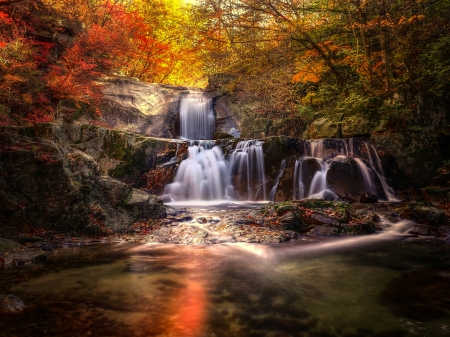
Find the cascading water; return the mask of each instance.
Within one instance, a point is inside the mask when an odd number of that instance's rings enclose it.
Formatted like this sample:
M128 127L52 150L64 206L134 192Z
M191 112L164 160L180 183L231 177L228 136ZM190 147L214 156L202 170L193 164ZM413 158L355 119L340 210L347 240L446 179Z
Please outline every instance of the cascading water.
M278 184L279 184L280 179L283 174L286 167L286 161L284 158L281 163L279 171L275 181L275 183L270 193L269 198L270 201L274 201L275 200L275 196Z
M192 141L191 145L188 149L188 158L182 162L178 169L173 183L167 185L165 191L166 198L171 201L194 200L221 200L229 198L227 193L229 184L227 164L220 148L214 145L214 141Z
M203 139L207 140L212 139L215 129L215 121L214 112L212 108L212 100L200 93L191 93L180 101L180 115L179 113L180 123L181 137L186 139L195 140Z
M380 159L374 147L366 142L359 139L348 138L344 139L328 140L332 146L325 146L324 139L304 141L304 157L296 160L294 168L293 195L293 199L314 198L327 198L335 196L328 186L327 181L327 175L330 165L334 161L338 161L345 162L350 156L357 171L357 175L360 177L362 192L368 192L372 194L377 194L376 180L380 182L382 191L381 194L383 199L385 195L388 201L398 201L392 188L387 184L382 167ZM361 149L364 147L365 151Z
M177 171L173 183L167 185L163 197L166 200L171 202L200 200L207 201L216 200L266 200L266 186L262 142L252 140L239 142L227 161L225 161L221 148L215 145L215 141L207 140L197 140L202 138L211 139L214 133L214 115L211 100L198 93L192 93L182 99L180 103L180 120L181 138L192 139L188 152L188 158L183 161Z
M247 140L238 143L235 149L230 156L229 163L229 173L239 199L246 198L248 200L266 200L266 183L264 165L264 155L261 141L251 140Z

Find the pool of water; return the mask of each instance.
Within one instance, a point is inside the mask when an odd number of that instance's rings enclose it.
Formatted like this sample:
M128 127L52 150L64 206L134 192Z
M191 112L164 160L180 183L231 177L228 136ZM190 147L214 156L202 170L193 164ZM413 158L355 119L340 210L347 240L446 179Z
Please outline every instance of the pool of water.
M366 242L341 244L345 239L309 239L274 245L238 244L232 243L207 246L193 246L150 244L102 244L56 250L48 253L47 261L18 268L0 270L0 293L10 293L22 298L28 307L21 313L2 315L0 322L0 336L265 336L448 336L450 332L450 246L413 241L397 237L390 240L374 240Z

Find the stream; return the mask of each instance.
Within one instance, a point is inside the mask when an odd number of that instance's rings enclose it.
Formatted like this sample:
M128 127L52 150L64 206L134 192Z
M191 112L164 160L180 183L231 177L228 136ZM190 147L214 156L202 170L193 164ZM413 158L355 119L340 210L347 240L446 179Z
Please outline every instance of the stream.
M158 244L112 243L57 249L48 253L46 261L14 268L0 270L1 292L7 291L23 299L27 306L22 313L10 314L7 320L0 320L0 336L356 336L448 336L450 329L450 246L416 240L404 233L400 223L378 234L366 236L328 237L308 237L282 244L269 245L233 243L194 246ZM199 209L198 214L215 216L225 211L217 207Z

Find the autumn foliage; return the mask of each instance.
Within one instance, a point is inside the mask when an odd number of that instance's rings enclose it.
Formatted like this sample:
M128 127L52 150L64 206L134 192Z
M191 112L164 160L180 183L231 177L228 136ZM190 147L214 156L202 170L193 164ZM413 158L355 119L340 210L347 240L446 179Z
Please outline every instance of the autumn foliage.
M52 121L57 115L61 104L87 109L98 115L102 94L101 87L103 78L108 76L123 75L133 76L145 81L193 85L202 77L195 39L189 39L172 30L182 24L186 27L190 25L188 11L183 12L181 0L136 1L106 0L102 1L80 0L23 0L10 2L0 2L0 124ZM186 74L180 60L190 60L192 71ZM172 16L170 25L162 25L169 11Z

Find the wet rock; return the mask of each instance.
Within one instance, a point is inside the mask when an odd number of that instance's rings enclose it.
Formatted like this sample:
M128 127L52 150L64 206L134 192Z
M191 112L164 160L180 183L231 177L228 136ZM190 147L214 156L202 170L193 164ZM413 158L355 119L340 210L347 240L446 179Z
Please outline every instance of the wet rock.
M376 195L366 192L361 195L360 200L361 203L374 203L378 202L378 197Z
M326 226L315 226L313 229L306 233L307 235L314 236L323 236L336 235L337 233L336 229L334 227Z
M365 210L357 210L348 204L337 201L326 201L319 199L311 200L291 201L280 203L272 203L257 210L250 212L248 216L254 222L268 228L289 230L293 230L302 233L307 233L317 226L330 227L339 233L367 234L372 233L378 228L378 216Z
M405 208L399 215L403 218L410 219L423 224L434 226L438 226L444 224L445 220L445 212L442 210L434 207L428 206L423 203L417 202L409 203Z
M409 234L425 236L428 236L432 233L430 232L435 232L435 228L430 226L418 224L415 224L408 232Z
M25 303L19 298L13 295L0 295L0 312L18 312L22 311L25 307Z
M230 235L232 239L238 242L255 243L280 243L297 237L298 236L291 231L283 231L270 229L254 225L240 225L237 220L232 218L226 218L220 222L211 226L211 229L221 233Z
M22 265L35 262L39 260L42 260L46 258L45 252L40 248L23 248L22 250L3 255L4 263L6 265Z

